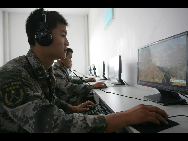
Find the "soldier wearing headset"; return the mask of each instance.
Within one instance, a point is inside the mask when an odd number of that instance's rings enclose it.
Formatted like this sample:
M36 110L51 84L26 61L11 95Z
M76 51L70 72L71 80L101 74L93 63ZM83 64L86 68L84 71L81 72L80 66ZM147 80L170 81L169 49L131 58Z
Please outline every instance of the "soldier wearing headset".
M160 121L167 125L167 121L162 116L168 116L166 112L158 107L147 105L139 105L120 113L116 113L105 115L84 115L80 113L89 109L84 107L89 104L96 106L90 100L77 106L73 106L59 99L55 94L55 87L56 81L51 66L55 60L65 58L67 47L69 44L66 36L67 32L66 27L68 24L62 15L55 11L44 12L44 9L37 9L29 15L26 21L26 32L28 37L28 41L30 45L30 49L27 54L11 60L4 65L0 67L0 132L32 133L45 132L55 133L56 132L71 132L69 133L78 132L112 132L123 127L135 124L140 124L146 122L152 122L156 124L160 124ZM74 114L66 114L66 111L70 111Z

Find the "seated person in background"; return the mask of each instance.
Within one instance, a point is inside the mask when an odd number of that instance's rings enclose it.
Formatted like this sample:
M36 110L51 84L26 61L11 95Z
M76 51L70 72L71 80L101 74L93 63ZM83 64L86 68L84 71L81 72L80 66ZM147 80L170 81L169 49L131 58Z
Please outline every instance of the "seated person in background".
M76 76L76 78L73 77L73 78L71 77L73 80L72 81L74 84L82 84L83 82L86 82L87 83L87 82L93 82L96 81L95 78L88 78L88 79L83 79L83 77L79 77L79 76L77 77L74 73L73 74L71 68L72 68L72 60L70 61L70 65L69 65L70 68L67 69L68 73L69 73L69 76ZM68 51L70 48L68 48ZM71 75L72 72L72 75ZM79 78L78 77L79 77Z
M80 79L74 79L71 77L70 77L68 72L67 69L73 67L71 66L72 60L72 55L73 51L71 48L67 48L66 59L61 59L54 63L53 68L54 72L54 76L55 76L57 81L57 85L55 91L56 91L56 95L61 99L73 105L77 105L84 102L84 101L89 99L89 100L93 101L93 97L91 97L89 96L91 89L93 89L97 87L102 87L100 88L106 87L106 84L102 82L98 82L90 86L90 85L83 84L83 81Z
M67 48L67 55L66 56L68 57L65 58L66 62L63 62L66 64L67 62L67 65L65 65L65 69L66 67L69 74L73 73L72 72L71 70L72 66L72 56L73 50L71 48ZM91 78L93 77L86 79L84 79L81 77L77 79L76 77L76 79L72 79L72 77L67 77L67 79L70 79L68 80L75 84L82 84L84 82L95 82L96 81L95 78ZM72 74L75 76L76 76L74 73ZM83 79L80 79L81 78Z
M82 80L81 84L83 82L95 82L96 81L95 78L89 77L91 78L85 79L82 78L84 77L80 77L80 79L74 79L77 80ZM70 68L67 69L69 74L69 75L73 72L71 71L72 65L72 59L70 62ZM72 74L76 76L74 73ZM73 81L73 83L77 83L75 82ZM68 50L70 49L69 47ZM73 71L75 71L74 69ZM73 54L73 51L72 52ZM78 81L78 83L79 83L79 82Z

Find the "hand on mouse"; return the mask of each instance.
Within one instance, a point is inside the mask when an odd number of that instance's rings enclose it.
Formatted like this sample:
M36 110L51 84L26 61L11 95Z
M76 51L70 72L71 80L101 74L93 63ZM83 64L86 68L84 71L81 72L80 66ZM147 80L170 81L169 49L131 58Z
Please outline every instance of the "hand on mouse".
M106 132L108 133L113 132L126 126L134 125L139 124L145 123L147 122L151 122L160 125L160 122L164 124L168 124L168 123L163 116L168 116L168 114L163 110L157 107L150 105L145 105L141 104L123 112L116 113L105 115L106 118L108 122L107 123L107 128Z
M98 88L105 88L106 86L107 85L103 82L98 82L94 84L90 87L93 89Z
M165 111L157 107L150 105L145 105L142 104L138 105L126 111L123 112L127 113L131 115L131 118L130 119L134 122L131 124L139 124L147 122L150 122L160 125L160 121L161 122L164 124L168 124L168 123L165 119L164 117L167 117L168 115Z

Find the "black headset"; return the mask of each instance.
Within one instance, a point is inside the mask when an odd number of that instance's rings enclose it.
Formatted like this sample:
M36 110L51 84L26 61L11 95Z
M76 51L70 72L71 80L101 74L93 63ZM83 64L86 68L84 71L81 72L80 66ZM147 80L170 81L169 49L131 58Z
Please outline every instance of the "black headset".
M40 30L36 33L35 38L37 43L42 46L49 46L52 42L52 37L51 33L47 30L48 26L48 25L47 21L46 23L47 11L43 11L42 16L42 18L40 24Z

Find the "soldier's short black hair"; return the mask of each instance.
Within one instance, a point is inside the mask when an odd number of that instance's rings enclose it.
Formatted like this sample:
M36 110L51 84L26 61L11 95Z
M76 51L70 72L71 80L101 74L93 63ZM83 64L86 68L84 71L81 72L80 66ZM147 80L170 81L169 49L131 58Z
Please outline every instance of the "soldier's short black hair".
M66 54L67 56L69 52L73 53L73 50L71 48L67 48L67 53Z
M38 9L37 9L30 13L30 14L26 21L26 32L28 37L28 41L30 45L30 46L34 46L35 44L35 36L37 32L38 32L40 28L39 24L40 24L42 18L42 14L44 9L42 8ZM48 11L47 13L46 20L47 24L48 22L48 29L46 29L50 32L52 32L53 29L56 28L58 23L64 24L64 25L68 26L68 24L65 18L60 14L56 11Z

